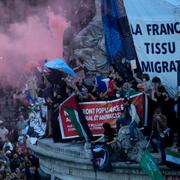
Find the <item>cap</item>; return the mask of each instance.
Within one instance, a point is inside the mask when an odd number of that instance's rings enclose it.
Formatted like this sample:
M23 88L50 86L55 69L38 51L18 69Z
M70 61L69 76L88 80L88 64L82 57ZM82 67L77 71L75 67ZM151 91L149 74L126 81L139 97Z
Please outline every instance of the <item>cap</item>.
M11 154L11 152L12 151L8 150L4 153L7 154Z

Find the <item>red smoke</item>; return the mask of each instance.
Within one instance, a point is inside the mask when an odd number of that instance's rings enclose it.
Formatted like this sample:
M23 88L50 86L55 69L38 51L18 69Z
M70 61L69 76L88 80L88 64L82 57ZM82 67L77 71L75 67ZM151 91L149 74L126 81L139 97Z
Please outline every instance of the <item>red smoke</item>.
M22 80L25 73L28 67L35 65L42 61L46 59L53 59L57 57L62 57L63 47L63 35L64 31L68 25L65 19L59 14L55 14L51 11L46 9L42 12L44 17L38 15L28 16L24 22L17 22L9 25L6 33L0 33L0 77L7 76L8 80L12 85L16 85L17 82ZM44 12L47 12L46 15Z

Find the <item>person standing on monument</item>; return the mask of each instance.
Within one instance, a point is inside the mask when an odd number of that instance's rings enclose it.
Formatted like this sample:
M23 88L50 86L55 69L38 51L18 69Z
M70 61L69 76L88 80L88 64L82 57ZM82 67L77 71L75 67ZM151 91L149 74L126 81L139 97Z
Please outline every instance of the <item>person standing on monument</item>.
M135 129L136 129L138 124L140 121L139 117L137 113L135 105L130 102L128 98L124 98L123 105L123 112L121 117L117 119L116 126L117 126L117 130L118 132L121 127L122 126L129 125L130 136L130 140L133 141L135 141L136 140L135 135Z
M162 115L161 107L158 107L154 112L152 126L152 133L150 138L150 142L153 149L151 152L158 152L158 148L160 149L161 153L161 163L164 163L165 161L165 137L169 132L169 128L167 126L167 118L163 113ZM159 141L159 145L157 149L157 147L153 140L154 139L155 139Z

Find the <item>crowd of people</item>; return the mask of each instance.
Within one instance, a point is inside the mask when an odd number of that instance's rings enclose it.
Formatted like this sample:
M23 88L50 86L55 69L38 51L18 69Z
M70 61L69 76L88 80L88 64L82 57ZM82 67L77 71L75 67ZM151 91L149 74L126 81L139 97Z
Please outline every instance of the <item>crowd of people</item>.
M13 87L1 84L0 88L1 94L0 93L1 105L1 114L2 118L0 121L0 179L23 179L21 180L27 179L32 180L39 179L38 169L39 167L39 161L37 157L27 147L27 141L32 141L32 139L40 137L42 133L36 132L36 126L34 122L39 120L38 118L30 117L34 114L38 115L40 111L34 109L37 105L33 105L33 96L28 96L31 94L26 91L24 87L22 89L18 88L14 89ZM3 109L2 105L9 112L3 113ZM13 124L7 126L7 123ZM39 102L37 99L35 103ZM38 108L40 106L38 103Z
M135 138L135 130L139 127L143 128L143 133L146 138L150 143L151 153L156 153L159 149L161 153L161 163L164 164L165 162L165 148L175 145L179 151L180 141L180 131L179 133L180 123L179 121L180 117L180 96L179 98L180 91L177 91L175 97L171 97L171 96L168 92L168 88L163 85L159 77L155 77L151 80L148 74L143 74L138 77L132 70L131 72L130 64L127 63L124 67L124 71L118 71L114 65L110 65L108 75L102 79L107 83L105 89L101 83L102 82L98 82L98 78L102 81L101 77L97 77L92 83L90 87L84 82L77 82L75 88L75 93L78 97L79 101L100 101L113 100L117 98L124 98L123 108L121 116L116 121L116 133L110 128L107 124L103 124L104 130L105 128L104 134L101 138L95 141L96 142L105 138L108 144L112 144L117 141L111 136L114 136L118 140L118 133L121 128L128 125L129 129L130 139L132 143L137 143L135 142L139 140ZM147 122L141 122L137 113L136 108L129 100L129 97L142 91L146 97L146 101L148 102L147 117ZM157 140L159 143L155 143Z
M21 180L27 179L31 180L36 179L38 179L38 174L39 162L37 157L33 155L33 153L27 148L26 143L26 137L22 135L20 131L19 124L20 121L17 122L17 128L19 131L13 130L9 131L4 125L4 121L0 121L0 172L0 179L8 179L6 180L15 179L23 179Z
M61 136L58 119L59 112L58 107L63 101L73 94L76 95L79 102L101 101L112 100L119 98L124 98L123 108L121 116L116 121L117 128L114 130L106 124L102 125L105 129L103 137L108 144L113 144L115 141L115 137L121 129L125 126L129 128L130 140L132 144L136 143L137 139L135 130L139 127L143 127L143 133L150 142L152 148L151 153L158 151L158 146L154 143L153 139L160 141L160 150L163 163L165 156L165 148L173 146L175 142L178 148L180 145L180 135L178 131L180 115L180 101L179 90L173 99L169 94L167 88L161 83L161 79L159 77L155 77L151 80L148 74L137 75L131 69L130 63L127 60L123 65L121 69L117 69L115 65L113 64L109 66L109 71L103 73L98 72L91 80L79 77L73 78L57 70L41 68L35 68L32 73L27 79L25 84L21 88L11 89L8 93L11 94L12 100L10 106L13 106L15 110L14 114L14 118L17 119L16 126L8 130L3 125L3 119L0 124L0 144L2 149L1 154L2 159L1 164L1 177L19 177L22 179L26 176L27 179L37 176L38 162L37 158L31 154L29 154L25 145L27 139L33 140L34 144L37 140L36 138L52 137L55 143L61 141ZM141 122L136 111L136 107L128 100L130 96L138 93L142 91L145 95L148 102L148 120L145 122ZM173 134L177 135L175 140ZM8 94L1 90L3 95L3 93ZM8 143L8 149L6 146Z
M33 180L38 179L39 173L38 175L39 162L38 158L35 156L26 148L25 144L26 143L22 144L18 142L13 144L8 140L6 140L2 148L0 156L0 179L8 179L6 180L13 179L22 179L22 180L26 179Z

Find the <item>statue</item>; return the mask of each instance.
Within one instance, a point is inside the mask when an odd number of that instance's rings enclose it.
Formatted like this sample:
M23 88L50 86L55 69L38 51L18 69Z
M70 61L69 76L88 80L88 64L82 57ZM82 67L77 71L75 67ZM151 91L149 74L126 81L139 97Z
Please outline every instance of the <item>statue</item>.
M105 39L103 31L103 27L101 17L100 1L96 0L96 14L90 23L77 34L72 40L69 46L65 46L65 49L64 54L68 54L67 58L70 62L73 59L81 59L86 69L92 74L92 73L97 74L95 73L100 72L102 74L106 71L108 67L107 64L107 60L105 46ZM67 33L72 34L73 29L69 30L65 33L65 37ZM69 51L67 53L66 49L67 50Z

